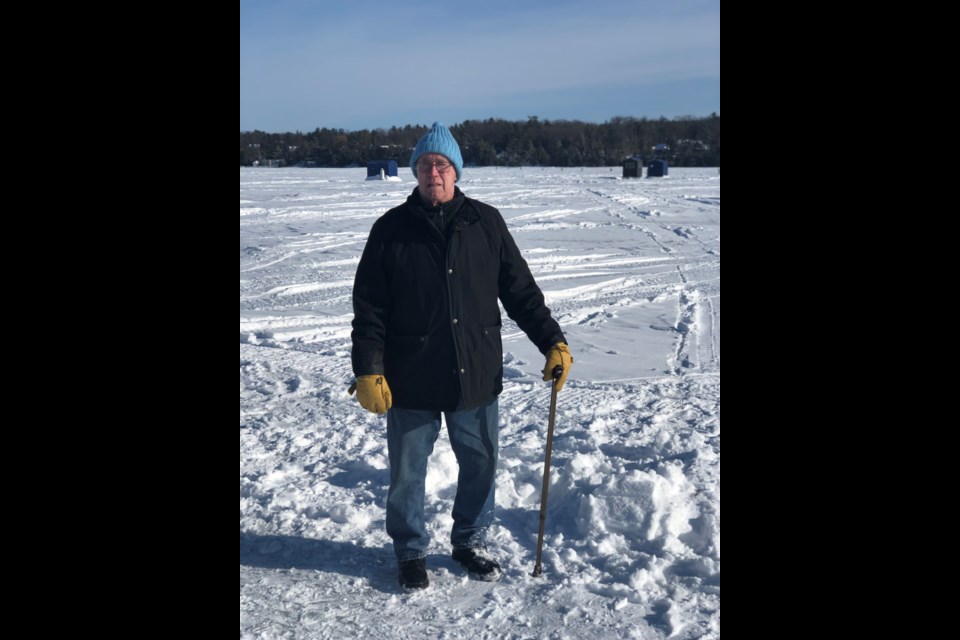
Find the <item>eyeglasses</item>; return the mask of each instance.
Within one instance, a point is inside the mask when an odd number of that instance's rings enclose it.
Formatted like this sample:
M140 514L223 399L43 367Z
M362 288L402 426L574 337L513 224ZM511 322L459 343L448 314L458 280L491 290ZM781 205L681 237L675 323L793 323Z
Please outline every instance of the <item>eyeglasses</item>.
M418 172L427 175L431 174L434 167L441 175L447 171L452 167L451 163L443 161L439 161L431 163L423 162L418 162L417 165Z

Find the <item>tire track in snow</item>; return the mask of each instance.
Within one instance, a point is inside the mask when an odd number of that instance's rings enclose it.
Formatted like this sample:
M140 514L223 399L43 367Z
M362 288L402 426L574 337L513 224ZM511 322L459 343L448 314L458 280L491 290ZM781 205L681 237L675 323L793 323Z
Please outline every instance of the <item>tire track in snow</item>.
M684 286L680 291L677 299L678 303L677 316L674 328L678 336L672 360L669 364L677 375L682 375L685 369L697 367L696 348L697 335L696 326L697 304L695 300L698 296L696 290L688 288L688 282L682 268L678 265L677 270L680 279ZM690 361L692 356L694 361Z
M342 248L365 244L368 233L346 233L337 238L325 238L318 241L300 242L308 246L291 251L283 251L278 255L271 249L264 250L257 247L252 247L246 252L251 261L256 263L246 268L241 264L240 273L244 273L266 269L295 258L302 258L306 255L318 252L326 252L332 249ZM291 247L291 242L280 245L284 248ZM260 255L264 252L268 255Z

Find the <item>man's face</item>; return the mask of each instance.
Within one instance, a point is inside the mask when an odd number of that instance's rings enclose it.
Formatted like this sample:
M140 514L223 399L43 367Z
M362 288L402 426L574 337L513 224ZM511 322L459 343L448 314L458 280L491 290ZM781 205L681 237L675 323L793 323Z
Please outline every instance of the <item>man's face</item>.
M418 184L421 196L430 204L435 206L450 201L454 195L454 187L456 179L456 170L446 157L440 154L432 153L426 153L419 157L416 164Z

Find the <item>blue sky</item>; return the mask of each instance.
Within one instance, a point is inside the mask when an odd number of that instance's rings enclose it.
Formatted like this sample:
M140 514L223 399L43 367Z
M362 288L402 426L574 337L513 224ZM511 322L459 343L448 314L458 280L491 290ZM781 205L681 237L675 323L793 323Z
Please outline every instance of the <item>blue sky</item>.
M574 119L599 123L616 116L648 117L705 116L720 111L720 0L552 0L479 0L469 3L424 1L372 2L313 0L240 0L240 130L307 131L322 127L356 130L444 121L450 126L468 119Z

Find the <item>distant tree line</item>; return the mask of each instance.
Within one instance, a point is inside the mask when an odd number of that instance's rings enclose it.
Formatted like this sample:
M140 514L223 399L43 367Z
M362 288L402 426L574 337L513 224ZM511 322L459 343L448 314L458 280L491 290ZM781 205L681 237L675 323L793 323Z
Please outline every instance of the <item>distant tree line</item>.
M460 146L465 166L619 166L625 158L636 155L648 162L655 157L653 146L667 144L668 150L655 155L668 161L671 166L720 166L720 116L715 113L703 118L688 117L651 119L628 117L615 117L602 124L563 120L541 120L533 115L523 122L498 119L468 120L450 128ZM401 166L409 166L410 155L418 139L428 131L428 126L408 125L400 128L348 131L341 129L318 128L308 133L268 133L260 131L240 132L240 166L249 166L257 162L261 165L333 167L365 166L368 160L393 159Z

